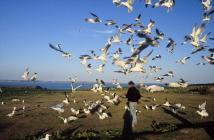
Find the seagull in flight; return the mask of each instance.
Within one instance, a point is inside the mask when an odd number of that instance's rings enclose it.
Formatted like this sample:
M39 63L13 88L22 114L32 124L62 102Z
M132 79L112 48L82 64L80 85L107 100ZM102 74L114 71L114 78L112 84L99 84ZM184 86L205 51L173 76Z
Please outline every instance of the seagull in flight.
M214 54L209 55L211 56L202 56L203 59L210 64L214 65Z
M85 21L89 23L94 23L92 24L96 23L99 23L103 21L95 14L91 12L89 13L95 18L86 18Z
M203 14L203 20L201 21L205 22L209 22L211 20L211 16L214 12L214 10L210 10L212 11L208 11Z
M141 20L141 14L139 14L135 19L136 22L140 22Z
M34 82L35 81L37 80L37 73L34 73L30 79L30 80Z
M76 83L78 79L77 76L72 77L74 78L70 77L68 78L69 80L69 82L74 83Z
M144 38L145 40L140 43L138 48L135 49L131 56L132 57L134 57L138 55L145 49L150 46L150 45L154 47L158 47L159 46L159 42L158 41L153 39L149 36L143 33L139 33L137 34L140 38Z
M154 77L154 80L158 82L161 82L165 79L162 77Z
M101 55L99 56L94 55L96 56L92 56L92 58L95 60L100 60L104 62L105 64L107 61L107 57L109 48L112 46L112 36L111 39L110 37L105 45L106 46L102 48L101 51Z
M149 5L152 5L152 1L151 3L152 0L143 0L145 1L145 5L146 9Z
M188 35L187 35L183 38L185 39L184 43L181 44L186 44L187 42L191 44L195 49L195 52L198 52L198 50L203 50L202 47L203 49L203 44L206 42L207 38L207 37L210 33L207 34L203 36L202 35L204 31L205 27L205 23L202 23L198 28L195 24L193 27L192 32Z
M167 71L169 72L163 75L164 76L169 77L167 76L174 77L174 72L172 71Z
M212 8L212 0L200 0L204 10L206 11L204 12L211 10Z
M165 35L163 32L159 31L159 29L154 30L156 31L157 36L154 38L157 39L163 40Z
M162 68L155 66L149 66L150 70L151 71L158 72L158 71L162 70Z
M121 2L121 0L114 0L112 1L114 5L119 6L120 6Z
M128 0L125 2L121 2L120 5L127 7L128 11L128 13L132 12L133 10L133 6L134 0Z
M80 85L74 88L73 84L77 82L77 76L76 76L73 78L69 77L69 82L71 82L71 85L70 83L72 94L74 92L81 87L83 86L81 85Z
M147 34L151 34L151 31L152 29L155 25L155 21L154 21L150 19L150 21L148 25L140 31L144 32L143 33Z
M156 56L152 58L152 60L159 59L161 59L163 57L159 54L157 55Z
M104 71L105 64L101 64L101 66L100 64L96 70L97 71L101 73L105 72Z
M175 0L159 0L158 3L157 1L153 7L154 8L160 7L164 7L167 8L167 12L168 12L173 8L175 4Z
M61 53L63 57L67 58L71 58L72 54L71 56L71 53L67 52L62 50L61 45L62 44L58 44L57 47L50 43L49 42L49 47L52 49Z
M29 68L26 68L22 76L21 76L23 80L27 80L25 81L29 80Z
M113 20L106 20L105 26L106 25L107 26L111 26L116 24L117 23Z
M188 59L190 59L190 57L183 57L183 58L177 61L176 62L176 63L185 64L186 64Z
M172 38L170 38L168 39L168 43L166 47L167 49L168 47L168 52L173 53L174 49L177 44Z
M81 62L80 63L85 66L86 65L88 64L88 60L93 58L89 55L82 55L79 57L81 60Z

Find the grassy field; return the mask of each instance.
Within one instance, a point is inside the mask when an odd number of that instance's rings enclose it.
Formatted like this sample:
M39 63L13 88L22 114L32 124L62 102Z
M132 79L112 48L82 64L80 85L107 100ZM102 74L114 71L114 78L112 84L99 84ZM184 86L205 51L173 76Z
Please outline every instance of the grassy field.
M126 139L129 137L121 137L122 131L124 127L124 121L123 117L126 111L124 107L126 103L126 99L122 95L127 91L115 91L120 97L121 101L119 105L112 105L105 102L103 103L110 108L108 108L107 112L111 112L112 117L101 121L96 114L87 115L83 113L79 115L80 119L65 125L58 117L59 116L67 117L71 115L70 107L77 109L82 109L84 105L83 102L84 99L94 101L104 98L100 93L93 93L89 91L80 91L70 94L70 100L76 99L79 102L75 103L71 102L69 105L65 106L65 112L61 114L49 108L52 105L60 103L65 97L63 91L47 91L27 89L23 90L17 89L7 89L1 96L1 100L5 102L5 105L0 105L0 140L19 139L37 139L44 136L47 133L52 134L51 139ZM142 111L138 115L138 123L137 127L133 129L133 134L130 139L157 140L181 140L179 139L188 140L208 140L214 138L214 95L202 95L193 90L181 89L169 89L163 93L159 93L149 94L143 90L141 92L143 97L138 104L138 110ZM168 107L160 106L154 111L145 109L143 105L164 104L166 98L172 103L180 103L186 106L186 109L176 114L172 113ZM151 127L152 121L155 121L166 124L173 127L173 129L165 132L156 131ZM209 114L209 117L202 119L196 112L198 105L205 101L207 102L206 108ZM10 102L13 98L24 99L26 108L25 112L23 112L22 107L23 106L22 102ZM11 118L6 116L11 111L15 105L18 109L18 110L15 116ZM154 97L156 101L153 100Z

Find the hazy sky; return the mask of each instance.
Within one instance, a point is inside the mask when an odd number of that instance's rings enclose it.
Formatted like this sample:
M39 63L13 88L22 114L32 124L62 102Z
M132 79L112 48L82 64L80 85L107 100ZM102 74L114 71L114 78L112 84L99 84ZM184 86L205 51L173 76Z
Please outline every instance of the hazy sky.
M176 0L176 4L172 11L167 14L166 9L162 8L152 9L151 7L146 9L144 5L144 1L135 0L134 9L132 13L128 14L126 8L122 7L118 8L112 4L112 0L0 0L0 79L15 80L19 80L21 75L27 66L32 73L37 71L39 80L55 80L59 81L67 79L69 75L77 75L81 81L93 81L97 78L102 78L103 80L110 81L114 78L118 78L120 82L125 82L129 80L133 80L139 82L143 80L143 74L130 74L126 76L112 72L119 69L112 65L110 58L103 74L95 72L91 75L88 74L80 63L79 55L87 53L89 49L94 49L97 53L101 47L103 47L106 41L114 32L113 27L107 27L102 24L89 24L83 21L85 17L90 17L89 11L96 13L101 19L113 19L120 24L133 22L134 18L140 13L142 14L142 22L147 25L150 19L155 20L156 26L168 36L176 40L177 44L174 55L168 53L166 47L166 40L162 42L159 48L154 48L153 56L157 54L162 54L163 58L161 60L151 61L151 57L148 65L156 65L164 68L158 75L163 74L170 70L175 71L175 78L171 79L167 78L164 82L177 81L180 77L192 83L206 82L214 82L214 66L210 65L202 66L196 66L196 63L201 62L201 55L207 55L208 51L200 52L194 55L190 55L191 51L193 47L189 45L181 46L180 44L183 40L184 35L189 34L194 24L200 24L202 17L202 7L199 0ZM64 49L71 52L75 57L71 60L66 60L58 53L52 50L48 46L49 43L57 44L62 43ZM185 56L192 56L187 65L180 65L175 63L175 61ZM205 33L214 32L214 21L211 21L206 27ZM119 46L127 53L129 48L124 45L113 45L110 52L115 51ZM152 49L148 47L142 54L142 56L147 54ZM151 78L157 75L153 75L144 82L153 82ZM214 48L213 41L209 41L207 44ZM100 63L92 63L95 69ZM122 56L127 56L130 54L126 53Z

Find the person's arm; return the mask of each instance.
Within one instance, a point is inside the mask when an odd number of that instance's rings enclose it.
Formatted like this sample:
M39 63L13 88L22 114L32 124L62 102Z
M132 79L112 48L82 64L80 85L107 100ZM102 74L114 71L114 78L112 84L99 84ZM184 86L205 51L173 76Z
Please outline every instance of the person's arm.
M126 96L127 99L130 95L130 89L128 89L128 90L125 96Z
M142 97L139 90L137 90L138 96L138 102L139 104L139 99Z

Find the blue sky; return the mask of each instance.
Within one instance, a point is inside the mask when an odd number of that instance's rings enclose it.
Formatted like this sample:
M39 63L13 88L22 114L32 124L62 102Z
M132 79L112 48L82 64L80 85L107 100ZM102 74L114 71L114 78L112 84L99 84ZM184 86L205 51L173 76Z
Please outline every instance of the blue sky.
M126 8L114 6L111 0L2 0L0 3L0 63L0 79L15 80L19 80L21 75L26 67L29 67L31 72L37 72L40 80L45 80L56 81L67 80L69 75L77 75L81 81L94 81L96 77L110 82L113 78L117 78L122 82L126 82L132 80L139 82L143 80L146 82L153 82L152 77L157 75L153 75L147 79L143 79L143 74L130 74L126 76L112 72L119 69L112 65L110 58L103 74L95 72L89 76L78 59L79 55L87 53L91 48L99 52L100 47L103 47L108 37L112 35L113 27L107 27L102 24L89 24L84 22L84 18L90 17L89 12L93 12L103 19L113 19L120 24L133 22L134 18L140 13L142 14L142 20L145 25L151 19L155 20L156 26L168 36L176 40L177 44L174 55L168 54L166 47L166 41L161 42L160 48L154 48L153 56L161 53L164 59L156 61L149 61L149 65L156 65L162 67L163 71L158 74L163 74L170 70L175 71L175 78L171 79L166 79L165 82L177 81L180 77L192 83L201 83L214 82L214 66L210 65L202 66L196 66L196 62L202 62L201 55L207 55L207 51L198 53L194 55L190 55L192 48L190 45L181 46L180 44L183 40L184 35L190 33L194 24L200 24L202 17L202 7L199 0L177 0L175 6L171 12L167 13L165 8L161 8L153 9L144 7L144 1L136 0L134 6L134 11L128 15ZM48 43L56 44L61 43L64 49L70 51L75 57L71 60L66 60L48 47ZM192 56L187 65L179 65L174 62L184 56ZM214 21L211 21L206 27L205 32L214 32ZM113 45L111 52L120 47L128 53L128 47L124 45L121 46ZM147 49L141 56L145 55L152 49ZM213 42L209 41L208 44L213 48ZM93 63L94 68L100 64ZM127 53L123 56L130 55Z

